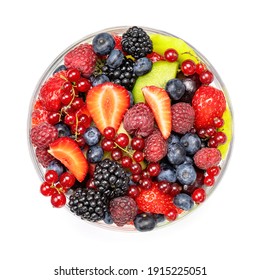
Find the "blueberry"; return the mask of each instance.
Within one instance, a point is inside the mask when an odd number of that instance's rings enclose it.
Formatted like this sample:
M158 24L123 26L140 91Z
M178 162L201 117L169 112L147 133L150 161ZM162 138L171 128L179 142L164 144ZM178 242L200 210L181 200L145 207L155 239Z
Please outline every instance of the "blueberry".
M137 230L142 232L149 231L153 230L154 229L156 225L156 221L153 215L149 213L143 213L136 215L136 216L134 220L134 225Z
M189 164L193 165L194 162L192 158L188 156L186 156L185 159L184 164Z
M123 52L117 49L113 49L115 50L112 50L107 59L106 62L107 65L112 68L116 68L120 66L122 63L124 58L124 54L122 53Z
M59 176L65 171L65 169L63 165L58 161L57 160L53 160L52 163L51 161L47 168L47 170L52 170L56 171Z
M58 131L58 135L59 139L61 137L66 137L71 135L70 129L66 124L62 123L59 123L55 125L55 126Z
M185 91L185 86L181 80L177 78L176 78L169 80L166 84L165 89L173 100L178 100L184 95Z
M87 160L91 163L96 163L101 161L103 157L104 153L102 148L98 145L94 146L92 146L88 149L87 154Z
M165 216L162 214L154 214L154 217L156 224L160 223L165 221Z
M134 100L133 95L131 91L128 91L128 92L130 99L130 106L131 108L134 104Z
M89 127L83 135L83 137L87 145L92 146L97 145L101 138L101 134L100 132L96 127L92 126L90 127Z
M109 54L114 48L115 46L115 41L112 35L108 34L110 33L103 32L95 36L92 43L94 52L99 55L105 55Z
M102 220L107 224L113 224L113 220L110 213L106 212L105 215L104 219Z
M55 69L53 73L53 75L56 73L61 72L59 71L67 70L66 66L65 65L61 65Z
M151 71L152 67L152 62L149 58L145 57L141 57L143 58L139 58L134 64L133 69L135 75L137 76L141 76Z
M98 86L96 85L102 84L106 82L109 82L110 81L108 77L106 75L102 74L97 76L93 79L92 84L94 86Z
M180 140L180 142L185 149L188 156L189 155L194 155L201 147L201 141L197 134L190 133L186 133Z
M178 143L179 143L180 139L180 137L175 134L171 134L168 139L168 141L167 139L168 145L172 145Z
M190 78L186 78L182 80L183 83L185 87L185 94L190 95L188 96L193 96L196 90L197 90L197 86L195 81L192 79Z
M176 172L171 165L167 164L161 164L160 167L161 170L159 175L157 176L157 180L160 181L167 181L172 183L176 182Z
M180 143L177 143L173 145L168 145L168 149L167 156L169 162L174 165L178 165L184 162L185 161L186 153L185 149L184 148Z
M188 196L190 195L183 193L179 193L181 194L178 194L174 197L173 202L177 207L181 209L186 211L190 210L193 206L194 205L194 201L192 200L191 196Z
M196 178L196 172L193 166L194 165L188 164L182 164L178 166L176 170L176 175L179 182L184 185L189 185L195 182Z

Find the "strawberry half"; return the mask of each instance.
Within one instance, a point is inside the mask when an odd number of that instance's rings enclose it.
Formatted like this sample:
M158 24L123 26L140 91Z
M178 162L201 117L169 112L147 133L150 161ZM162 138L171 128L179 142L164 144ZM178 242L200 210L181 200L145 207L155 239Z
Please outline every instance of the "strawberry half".
M86 176L86 175L88 171L88 164L86 158L77 144L74 140L68 137L62 137L57 139L49 145L49 149L48 151L51 155L57 159L68 168L68 169L76 178L79 182L82 182Z
M123 87L110 82L107 82L96 86L89 90L86 101L88 110L98 129L102 134L106 127L113 127L117 131L128 108L130 104L130 98L127 90Z
M170 97L169 97L167 92L162 88L154 86L147 86L143 88L142 87L142 91L146 101L153 113L158 126L162 134L164 139L166 139L170 136L172 127L171 106L171 102Z
M162 193L158 188L157 184L154 183L150 189L145 190L141 190L140 194L137 196L136 201L138 207L141 211L159 214L168 214L171 210L175 210L179 213L182 211L176 207L173 203L173 201L172 196Z
M222 91L218 89L211 86L201 86L195 93L192 102L192 106L195 112L195 128L206 128L210 126L214 126L214 120L216 117L221 118L226 108L226 100L224 95Z

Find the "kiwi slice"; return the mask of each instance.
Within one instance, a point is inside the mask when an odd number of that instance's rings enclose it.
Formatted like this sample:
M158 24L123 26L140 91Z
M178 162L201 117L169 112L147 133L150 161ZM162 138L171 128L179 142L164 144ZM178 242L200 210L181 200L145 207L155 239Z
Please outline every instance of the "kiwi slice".
M145 102L145 99L142 92L142 88L146 86L150 86L153 85L158 87L165 88L166 83L171 79L175 78L177 74L179 64L180 63L176 62L159 61L154 63L153 64L152 70L148 73L144 75L139 77L136 81L135 85L132 91L135 103Z
M178 53L178 61L180 64L185 60L190 59L197 63L199 62L197 56L195 52L186 42L181 39L174 37L158 34L151 34L150 37L153 43L153 51L163 56L164 56L164 52L168 49L172 48L176 50Z

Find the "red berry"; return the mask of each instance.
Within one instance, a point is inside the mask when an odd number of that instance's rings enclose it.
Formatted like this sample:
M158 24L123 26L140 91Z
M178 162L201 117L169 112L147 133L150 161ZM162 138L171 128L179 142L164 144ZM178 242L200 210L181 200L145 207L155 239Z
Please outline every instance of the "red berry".
M113 150L115 145L114 146L114 141L104 138L103 140L102 138L101 145L102 149L105 151L111 151Z
M164 56L166 60L170 62L174 62L177 61L178 57L178 52L174 49L170 49L172 48L168 49L164 52Z
M111 156L113 160L117 161L121 159L123 154L121 150L118 148L114 148L111 153Z
M51 203L54 207L59 208L65 205L66 203L66 195L65 197L64 193L54 193L51 197Z
M126 168L130 167L132 163L132 159L128 156L123 156L121 160L121 163L122 167Z
M76 86L78 91L81 92L86 92L90 89L91 85L89 81L88 80L84 78L80 78L77 82Z
M40 191L42 195L47 196L51 196L55 191L56 190L52 187L51 187L52 185L46 182L43 182L40 187Z
M160 181L158 184L158 188L162 193L169 194L171 191L171 184L169 182L165 181Z
M144 160L144 153L140 151L135 151L133 155L133 159L137 162L140 162Z
M207 136L206 129L202 128L197 131L199 132L197 132L199 137L203 139L206 138L207 138Z
M158 163L149 163L147 167L147 170L150 175L150 176L155 177L159 175L160 171L160 164Z
M94 179L93 178L89 179L86 183L86 187L89 188L95 189L96 187L94 183Z
M58 175L56 171L52 170L47 170L47 172L45 174L45 181L50 184L52 184L58 181L59 177L58 179Z
M198 188L193 192L192 197L193 201L198 204L204 202L206 198L206 193L204 189L202 188Z
M67 73L67 79L71 82L77 82L80 78L81 76L79 70L78 70L74 68L70 69L69 69Z
M150 175L147 170L143 170L141 175L141 179L150 178Z
M210 175L206 175L208 176L205 176L204 180L204 184L207 186L213 186L215 182L214 176Z
M216 132L216 129L214 127L210 126L211 127L206 128L206 135L209 137L213 136Z
M75 97L72 103L71 106L76 112L78 110L85 105L85 104L82 98L78 97L76 97L76 99Z
M106 127L103 132L103 134L106 139L113 140L116 134L116 132L114 128L112 127Z
M133 174L132 177L132 181L136 183L140 183L139 182L141 179L141 174Z
M188 75L186 76L192 75L194 74L196 70L196 66L195 62L189 59L188 59L184 61L183 61L181 65L181 69L184 75Z
M209 139L208 143L208 147L213 148L217 148L218 147L218 143L214 137L213 137Z
M207 70L203 72L199 75L199 78L202 84L209 84L214 80L214 76L213 76L212 72L211 72L208 70Z
M63 172L65 173L61 174L60 179L59 178L60 183L63 187L67 189L68 188L72 187L75 183L76 179L74 175L73 174L68 172Z
M73 98L73 95L70 93L64 93L61 98L61 102L62 104L67 106L68 105L69 105Z
M76 123L76 118L74 114L67 114L64 118L64 123L70 126Z
M142 168L140 164L138 163L133 163L130 167L130 171L131 171L133 175L140 174L141 174L142 170Z
M197 63L196 66L196 73L199 74L200 74L206 70L206 65L202 63Z
M56 124L60 121L60 114L57 112L50 112L48 115L47 119L49 124L55 125Z
M224 144L226 142L227 138L226 134L224 132L218 131L220 132L216 132L216 135L215 133L214 138L218 144Z
M140 191L139 190L137 186L135 185L131 185L130 187L129 185L128 192L128 196L133 197L131 198L136 198L139 194Z
M216 166L214 166L209 168L206 170L206 171L208 175L213 176L217 176L220 172L220 167Z
M85 114L81 114L77 117L78 119L78 123L83 125L87 128L90 126L91 122L91 118L89 117Z
M131 146L133 150L142 151L144 149L145 145L145 140L143 138L139 137L134 137L131 142Z
M172 182L171 187L169 194L174 197L175 196L180 193L182 189L181 185L180 185L177 183L173 183Z
M141 180L141 185L140 183L141 188L146 189L148 189L152 187L152 180L149 178L145 178Z
M213 121L214 122L214 126L217 128L219 128L223 126L224 124L224 120L222 118L216 117L215 117Z
M176 209L172 208L174 209L172 209L168 212L165 214L165 218L170 221L172 221L176 220L176 219L178 215L178 211L177 213Z
M77 143L80 148L83 148L86 144L85 140L82 136L78 136L76 140Z
M62 86L62 87L64 94L71 94L72 93L72 89L73 87L71 83L72 82L66 81L65 81Z
M115 141L120 147L125 148L127 145L128 147L129 141L129 137L124 133L120 133L116 136Z

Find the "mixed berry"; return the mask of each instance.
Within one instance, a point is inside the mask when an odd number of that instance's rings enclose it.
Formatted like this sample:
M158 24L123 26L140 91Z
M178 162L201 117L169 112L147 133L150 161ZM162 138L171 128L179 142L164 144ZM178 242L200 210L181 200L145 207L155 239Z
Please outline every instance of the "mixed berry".
M211 70L185 42L175 37L148 32L141 28L133 26L121 34L110 32L100 32L90 41L81 43L64 55L63 62L41 86L33 106L31 118L30 139L38 162L45 169L44 180L40 187L41 194L49 197L53 206L58 208L67 205L70 211L85 220L121 227L126 226L141 231L149 231L160 225L176 220L201 203L205 201L207 195L214 186L228 152L231 139L231 117L225 93L214 85L214 76Z

